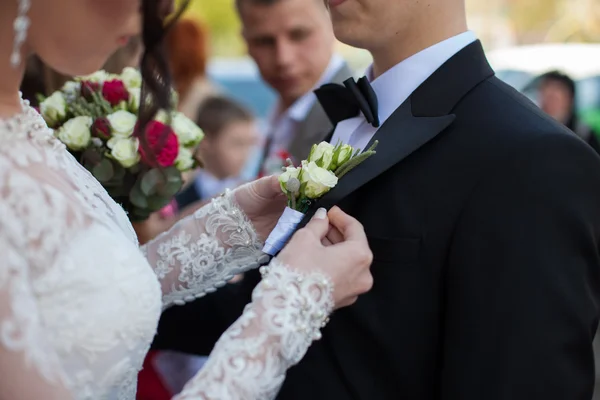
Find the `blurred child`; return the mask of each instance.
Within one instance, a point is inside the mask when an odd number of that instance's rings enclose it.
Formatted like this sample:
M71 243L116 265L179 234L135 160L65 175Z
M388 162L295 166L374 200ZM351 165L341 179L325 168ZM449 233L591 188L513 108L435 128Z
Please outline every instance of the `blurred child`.
M257 142L258 138L257 125L255 119L250 112L232 100L223 97L216 96L206 98L199 109L196 123L206 134L198 149L196 155L203 165L203 168L199 170L192 183L176 196L177 207L180 212L194 203L212 198L228 188L232 189L243 183L240 174Z

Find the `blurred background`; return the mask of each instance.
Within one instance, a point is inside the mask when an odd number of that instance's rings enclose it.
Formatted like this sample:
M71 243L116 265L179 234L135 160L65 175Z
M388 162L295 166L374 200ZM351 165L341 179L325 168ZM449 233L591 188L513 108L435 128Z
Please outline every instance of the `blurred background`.
M499 77L526 94L535 101L537 88L535 78L548 71L558 70L568 75L577 82L577 114L598 132L600 131L600 1L593 0L467 0L470 27L481 39L488 53L489 58ZM240 35L240 22L234 7L234 0L193 0L186 15L206 25L210 38L208 72L209 78L224 89L227 93L250 108L260 120L265 120L277 97L270 88L261 81L258 71L251 59L246 56L246 47ZM368 53L338 43L338 50L357 75L362 73L371 61ZM256 172L255 156L250 162L244 173L249 176Z

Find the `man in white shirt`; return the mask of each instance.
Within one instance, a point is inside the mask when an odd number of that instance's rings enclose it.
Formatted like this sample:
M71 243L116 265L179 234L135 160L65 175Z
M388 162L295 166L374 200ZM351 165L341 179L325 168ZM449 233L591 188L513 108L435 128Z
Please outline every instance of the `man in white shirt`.
M362 222L375 258L371 269L375 287L352 306L338 311L298 365L289 370L278 400L540 400L591 399L594 382L594 361L592 343L600 315L600 159L591 148L494 75L479 41L467 29L464 0L328 0L334 31L340 41L369 50L375 60L365 79L321 87L317 94L330 118L338 122L333 137L363 149L378 140L377 153L346 175L314 207L339 206ZM249 273L239 287L223 289L202 303L192 304L178 316L184 329L171 328L180 348L191 350L207 345L205 338L225 329L248 301L256 280ZM194 314L197 327L184 324L192 319Z
M271 114L265 140L263 159L261 163L262 173L267 174L280 171L282 163L288 155L297 162L306 157L313 143L321 141L332 127L312 91L317 87L328 82L341 82L353 75L342 58L334 53L334 38L330 20L321 0L237 0L236 4L243 26L243 36L246 42L250 56L254 59L264 80L275 90L279 97L277 104Z

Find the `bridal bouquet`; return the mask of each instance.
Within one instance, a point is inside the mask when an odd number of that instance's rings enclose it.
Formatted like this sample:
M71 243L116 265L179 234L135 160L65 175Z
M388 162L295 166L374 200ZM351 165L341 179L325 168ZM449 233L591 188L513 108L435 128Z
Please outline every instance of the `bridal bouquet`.
M375 153L377 141L368 150L363 152L348 145L340 144L333 146L325 141L313 146L307 160L302 160L300 167L295 167L288 158L288 166L284 167L284 171L279 177L280 187L289 200L287 206L273 231L266 240L263 252L274 255L281 250L305 215L311 205L337 185L338 181L345 175Z
M142 132L137 132L137 114L141 99L142 77L136 69L126 67L120 75L113 75L102 71L67 82L62 89L45 98L40 99L40 112L59 140L63 142L74 157L104 186L107 191L128 213L132 221L146 220L149 215L167 205L182 186L182 173L195 167L194 150L204 136L202 130L181 113L160 111ZM176 95L173 91L173 101L176 102Z

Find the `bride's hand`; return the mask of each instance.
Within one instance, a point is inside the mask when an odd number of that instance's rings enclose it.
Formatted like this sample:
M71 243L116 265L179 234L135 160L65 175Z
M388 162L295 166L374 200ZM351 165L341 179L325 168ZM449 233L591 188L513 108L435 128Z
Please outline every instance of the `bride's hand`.
M264 241L273 229L282 214L286 204L287 199L281 189L277 176L269 176L241 186L234 191L235 199L239 206L250 219L260 238Z
M296 232L290 241L277 258L282 262L296 270L304 272L318 271L329 277L335 286L333 296L336 309L353 304L359 295L371 289L373 280L370 270L372 256L363 227L357 220L345 213L335 206L328 215L324 209L319 210L305 228ZM340 236L332 240L332 244L325 246L322 242L334 228Z

